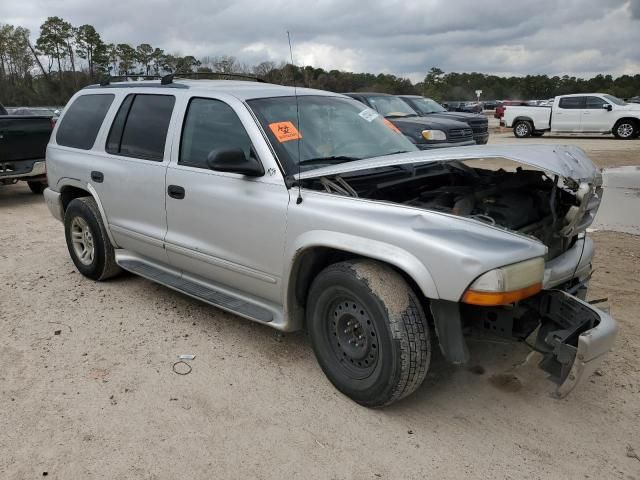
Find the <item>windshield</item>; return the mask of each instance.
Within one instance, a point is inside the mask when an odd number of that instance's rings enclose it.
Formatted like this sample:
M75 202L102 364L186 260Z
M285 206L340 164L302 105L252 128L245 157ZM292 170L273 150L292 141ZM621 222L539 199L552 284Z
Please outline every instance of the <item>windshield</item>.
M279 97L251 100L247 102L255 113L268 136L288 176L297 172L299 162L301 172L332 164L417 150L415 146L390 123L373 110L352 99L328 96L298 96L299 124L295 97Z
M612 103L616 104L617 105L626 105L626 102L625 102L621 99L611 95L606 94L602 96Z
M392 96L367 96L367 101L381 114L386 117L394 117L417 116L417 113L409 105L399 98Z
M417 98L410 98L409 100L414 108L419 112L424 114L445 112L448 111L434 100L422 97Z

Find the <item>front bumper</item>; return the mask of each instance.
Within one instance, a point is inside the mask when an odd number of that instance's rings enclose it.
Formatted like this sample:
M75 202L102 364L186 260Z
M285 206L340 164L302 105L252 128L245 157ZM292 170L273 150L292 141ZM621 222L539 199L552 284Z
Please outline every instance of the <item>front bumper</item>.
M538 366L548 373L552 381L557 384L556 395L561 398L565 396L595 371L602 362L606 354L613 346L617 332L617 324L610 315L563 291L557 290L545 290L531 300L540 314L541 320L536 339L535 347L544 357Z
M473 137L476 144L483 145L488 143L489 135L488 131L483 133L474 133Z

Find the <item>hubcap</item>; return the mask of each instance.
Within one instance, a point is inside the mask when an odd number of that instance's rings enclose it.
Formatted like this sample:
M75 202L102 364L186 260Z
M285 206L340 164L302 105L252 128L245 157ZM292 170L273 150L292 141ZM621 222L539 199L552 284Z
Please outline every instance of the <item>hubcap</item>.
M516 126L516 133L520 136L525 136L528 134L528 130L529 130L526 124L521 123Z
M94 259L94 247L93 238L88 224L82 217L76 217L72 219L71 228L71 238L74 251L77 258L84 265L90 265Z
M352 378L362 379L367 377L374 371L378 358L378 337L374 324L366 310L356 300L343 298L333 303L329 310L329 318L327 323L329 338L333 353L345 372Z
M619 125L617 131L618 135L621 137L627 138L631 136L633 133L633 125L626 123L627 124L622 123L624 124Z

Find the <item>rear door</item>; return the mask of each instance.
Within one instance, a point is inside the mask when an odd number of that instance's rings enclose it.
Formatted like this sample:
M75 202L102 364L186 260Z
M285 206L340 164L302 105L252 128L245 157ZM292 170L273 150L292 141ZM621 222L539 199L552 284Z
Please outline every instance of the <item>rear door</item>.
M181 139L176 138L172 161L167 171L167 217L168 229L165 241L168 256L174 266L191 275L278 303L282 301L281 282L287 213L289 194L282 177L273 165L273 158L256 123L244 105L236 97L220 94L214 98L192 97L189 101L180 127ZM207 167L207 156L214 150L224 149L239 148L261 161L266 173L263 177L247 177L240 174L214 171Z
M611 130L613 126L613 113L606 109L606 106L611 104L602 98L597 96L586 96L585 107L582 111L581 120L581 130L584 132L606 132Z
M112 121L101 152L90 163L90 182L97 192L105 211L111 232L118 246L163 263L168 262L162 241L166 232L165 189L165 177L171 151L171 144L167 136L172 121L176 98L173 94L157 93L126 93L120 94L122 100Z
M564 97L560 98L557 108L552 109L551 122L551 130L555 132L577 132L581 131L581 120L582 112L585 107L585 101L586 97L582 96L573 96L569 97Z

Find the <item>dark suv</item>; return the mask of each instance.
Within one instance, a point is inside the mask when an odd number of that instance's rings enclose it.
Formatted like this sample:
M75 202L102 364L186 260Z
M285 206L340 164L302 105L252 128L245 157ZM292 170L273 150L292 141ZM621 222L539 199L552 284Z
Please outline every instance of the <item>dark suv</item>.
M489 136L488 125L488 120L484 114L469 113L448 111L441 105L430 98L414 95L401 95L399 97L421 116L430 118L441 118L462 121L469 125L473 131L473 138L477 144L487 144Z
M420 149L427 149L444 147L475 145L472 130L468 124L448 118L427 118L423 117L400 98L392 95L380 93L363 93L359 92L345 94L359 101L373 109L383 116L405 135L413 143Z

